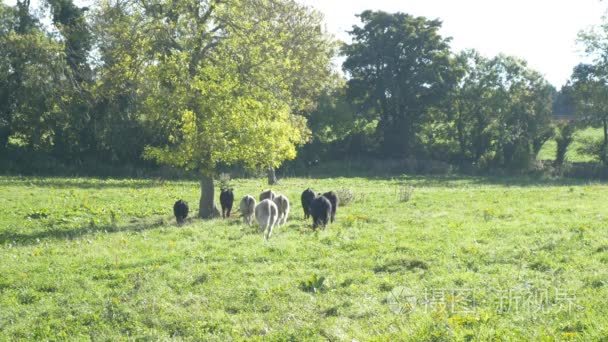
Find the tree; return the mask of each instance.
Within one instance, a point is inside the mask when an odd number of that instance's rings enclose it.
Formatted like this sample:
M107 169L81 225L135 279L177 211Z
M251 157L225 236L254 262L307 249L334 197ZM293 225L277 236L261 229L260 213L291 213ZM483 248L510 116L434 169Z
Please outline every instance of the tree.
M552 102L554 90L540 74L528 68L525 62L519 59L503 55L488 59L473 51L464 51L456 57L457 63L462 67L464 72L453 97L450 111L455 123L455 135L460 147L461 159L477 163L483 158L487 161L491 160L495 165L516 168L524 168L531 159L535 158L543 144L554 135L551 124Z
M0 144L0 150L5 149L10 137L18 137L22 144L34 149L43 149L52 145L53 131L50 123L55 115L56 93L61 83L61 71L63 67L63 55L60 44L55 41L43 30L36 17L30 13L29 0L17 1L16 7L10 7L0 4Z
M253 169L277 168L284 160L295 158L296 147L310 137L305 118L297 114L311 105L329 74L333 45L320 29L320 16L290 0L257 0L207 1L185 0L177 3L167 0L105 3L103 11L111 16L117 7L127 8L118 15L133 18L121 20L120 26L110 25L100 26L101 34L114 44L102 54L117 57L112 66L137 73L137 110L144 125L160 122L159 132L164 139L145 148L145 156L161 163L196 171L201 175L201 194L199 217L208 218L213 215L214 176L217 165L239 165Z
M550 138L552 133L551 125L552 101L555 90L538 72L528 68L526 62L517 58L500 55L492 60L492 70L496 77L496 91L494 102L495 110L498 114L498 129L497 152L495 160L498 164L516 169L526 167L531 159L535 158L544 142Z
M430 108L439 103L453 84L456 78L451 74L449 41L438 34L441 24L440 20L431 20L402 13L391 14L383 12L365 11L359 15L363 25L354 27L350 32L353 42L345 46L341 52L347 57L342 67L350 77L348 84L349 97L354 105L362 112L379 120L377 131L384 155L409 156L414 154L420 125Z
M556 166L562 166L565 160L565 158L568 148L573 141L575 131L576 127L573 122L569 121L561 121L556 124L556 130L555 139L557 147L556 150L556 157L554 162Z
M491 125L496 119L495 112L491 104L495 89L491 86L496 82L491 72L491 62L474 50L465 50L456 56L456 67L461 69L462 75L456 88L451 95L449 112L454 122L454 131L459 148L459 161L468 161L476 163L492 149L495 136L494 131L490 129Z
M94 40L85 17L88 7L77 7L72 0L46 0L51 13L52 23L61 36L64 52L66 67L63 72L62 86L58 88L58 100L59 113L53 119L54 135L53 147L55 154L64 158L70 155L81 154L85 152L97 151L97 143L94 128L94 113L92 113L94 102L91 92L93 85L93 73L88 58Z
M602 127L603 137L601 144L598 148L591 146L589 150L594 150L604 164L608 166L608 20L604 16L604 23L587 31L583 31L579 33L579 41L584 47L588 57L592 62L588 64L580 64L574 68L573 74L570 81L574 94L577 119L582 124L598 127Z
M574 139L574 133L577 127L574 116L575 110L575 95L571 85L567 84L556 94L553 105L553 114L558 120L555 126L556 156L554 163L558 167L563 165L569 147Z

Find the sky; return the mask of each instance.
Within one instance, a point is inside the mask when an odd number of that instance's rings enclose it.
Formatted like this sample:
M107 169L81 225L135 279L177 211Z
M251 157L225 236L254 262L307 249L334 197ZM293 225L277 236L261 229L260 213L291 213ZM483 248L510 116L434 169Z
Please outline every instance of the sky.
M325 15L326 29L337 38L348 42L348 31L354 25L359 23L356 14L368 9L390 12L402 12L434 19L440 18L443 23L441 34L446 37L452 37L451 47L456 51L473 47L487 57L492 57L500 53L516 56L527 60L530 67L542 73L550 83L559 89L570 77L573 67L585 59L581 45L576 43L577 33L599 23L608 6L608 2L597 0L366 0L298 0L299 2L315 8Z

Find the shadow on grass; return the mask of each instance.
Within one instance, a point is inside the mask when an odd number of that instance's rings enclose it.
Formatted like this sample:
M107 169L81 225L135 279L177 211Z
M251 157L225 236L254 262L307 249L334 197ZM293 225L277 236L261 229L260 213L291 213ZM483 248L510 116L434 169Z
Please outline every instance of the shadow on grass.
M67 229L57 229L33 232L32 233L4 232L0 233L0 244L15 243L18 245L28 245L37 244L49 240L72 240L91 235L102 233L131 232L138 232L155 229L161 227L170 227L178 229L181 227L187 226L195 220L191 219L185 224L178 226L170 221L167 217L157 217L156 219L152 219L145 221L140 221L121 226L111 225L107 225L91 226Z
M361 174L346 175L315 175L309 178L313 187L315 180L323 180L339 178L352 179L356 178L374 181L388 181L392 180L404 182L419 187L455 187L465 185L487 185L527 187L572 186L586 185L590 183L597 184L608 184L607 180L564 178L555 178L525 175L517 176L474 176L454 174L444 175L397 174L389 175ZM141 189L161 187L168 183L173 184L184 183L194 187L198 187L195 181L189 180L133 179L109 178L111 179L95 178L29 177L20 177L6 176L0 178L0 186L29 186L46 188L65 189L73 188L86 189ZM305 179L308 177L296 177Z
M568 178L556 178L525 176L466 176L458 175L436 176L408 175L404 175L393 179L400 180L406 183L411 182L413 185L421 187L456 187L464 185L485 185L525 187L540 187L563 186L580 186L590 184L607 184L608 182L600 180L588 180Z
M123 179L83 178L75 178L47 177L43 178L39 177L0 177L0 187L5 186L24 186L43 187L59 189L75 188L84 189L100 189L123 188L136 189L162 187L167 181L156 179ZM185 182L187 181L170 181L172 183Z

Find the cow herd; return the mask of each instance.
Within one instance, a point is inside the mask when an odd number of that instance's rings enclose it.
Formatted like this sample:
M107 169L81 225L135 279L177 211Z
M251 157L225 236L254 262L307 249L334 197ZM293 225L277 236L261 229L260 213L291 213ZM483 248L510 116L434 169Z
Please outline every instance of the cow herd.
M239 209L242 217L245 224L251 226L255 218L266 241L271 237L273 229L276 224L280 226L286 224L290 211L290 200L284 195L280 194L276 194L271 190L265 190L259 196L259 204L253 196L247 195L242 198L239 205ZM315 192L308 187L301 195L301 202L305 219L312 218L312 225L313 229L320 227L325 228L330 222L334 222L337 208L339 205L339 199L336 193L332 191L327 192L323 194ZM221 214L223 218L229 218L231 213L234 201L234 196L233 189L222 189L220 195ZM173 207L177 223L182 224L185 220L188 214L188 204L182 200L178 200Z

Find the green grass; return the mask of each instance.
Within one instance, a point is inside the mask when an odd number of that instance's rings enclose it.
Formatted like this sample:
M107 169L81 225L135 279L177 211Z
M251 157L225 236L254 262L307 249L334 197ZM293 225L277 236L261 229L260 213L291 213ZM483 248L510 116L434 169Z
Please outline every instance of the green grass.
M608 336L608 207L605 202L608 185L561 181L523 179L409 177L397 180L352 178L318 179L286 179L274 189L288 195L293 205L291 218L285 227L278 227L268 243L254 229L242 225L238 219L205 221L195 220L177 228L171 215L172 203L181 196L196 208L198 188L195 182L171 182L128 180L1 178L0 188L0 340L26 339L43 340L81 339L110 340L132 339L241 340L431 340L606 340ZM338 220L325 231L313 232L301 212L299 193L309 185L318 191L343 188L352 189L356 200L338 211ZM238 198L247 193L257 195L265 186L262 180L238 180L233 183ZM409 201L401 201L402 187L414 187Z
M596 139L602 139L602 130L598 128L587 128L576 131L574 135L574 139L571 145L570 145L566 154L566 160L570 162L591 162L598 161L597 157L579 152L579 148L583 145L584 140L589 139L593 140ZM555 160L556 150L556 142L553 140L548 140L543 146L538 157L539 160Z

